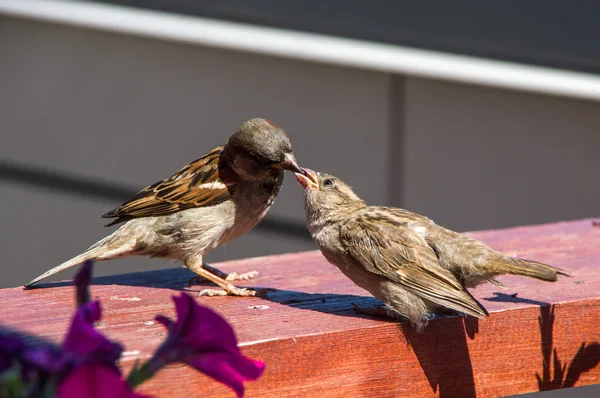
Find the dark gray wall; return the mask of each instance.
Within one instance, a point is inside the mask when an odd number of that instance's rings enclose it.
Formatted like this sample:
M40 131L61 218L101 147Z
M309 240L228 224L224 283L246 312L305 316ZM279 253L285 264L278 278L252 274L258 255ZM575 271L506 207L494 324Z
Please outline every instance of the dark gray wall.
M460 230L505 227L514 225L540 223L600 215L600 184L595 183L600 169L600 103L458 84L411 78L406 81L405 122L404 205L415 211L427 213L438 222Z

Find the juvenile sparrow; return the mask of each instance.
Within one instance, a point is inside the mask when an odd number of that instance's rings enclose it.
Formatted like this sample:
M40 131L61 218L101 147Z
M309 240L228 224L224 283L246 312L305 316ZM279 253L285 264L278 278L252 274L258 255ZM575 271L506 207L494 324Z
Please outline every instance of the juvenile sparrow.
M237 288L229 282L238 279L249 279L258 273L252 272L239 275L235 273L227 275L203 263L203 256L211 250L247 232L260 222L269 210L282 184L285 170L302 173L293 155L291 143L283 130L268 120L257 118L245 121L230 137L227 144L216 148L197 160L190 163L172 176L147 187L117 208L106 213L102 217L116 219L106 226L125 223L110 235L96 243L80 255L48 271L24 286L28 287L49 276L90 259L100 261L136 255L143 255L180 260L192 271L218 285L224 290L205 290L200 294L248 296L257 295L255 290Z
M410 321L417 330L422 330L432 311L446 308L479 318L488 315L487 311L466 289L502 274L512 274L526 276L546 281L555 281L558 274L567 274L562 270L537 262L510 257L493 250L481 242L437 225L429 218L398 208L369 206L354 193L352 189L337 177L305 169L305 173L296 173L296 178L304 188L307 227L313 238L327 260L337 267L356 284L365 289Z

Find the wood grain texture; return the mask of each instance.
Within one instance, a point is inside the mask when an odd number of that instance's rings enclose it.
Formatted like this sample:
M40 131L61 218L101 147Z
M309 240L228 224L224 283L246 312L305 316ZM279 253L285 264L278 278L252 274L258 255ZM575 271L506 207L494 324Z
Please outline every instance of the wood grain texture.
M492 314L487 320L447 316L432 320L422 334L415 333L408 324L354 314L351 303L365 307L378 305L378 301L353 284L316 251L212 264L225 271L260 271L260 277L241 285L275 288L268 296L255 298L201 297L197 301L216 310L232 323L246 355L267 361L267 369L260 381L248 383L247 397L327 396L332 397L390 396L488 397L600 383L600 253L600 227L593 226L592 219L570 222L469 233L497 249L513 255L545 262L572 272L573 278L561 278L556 284L516 277L499 277L508 288L503 289L489 284L470 290ZM170 296L182 291L196 292L207 286L186 286L192 273L182 268L98 278L93 279L92 296L102 301L103 317L99 327L108 336L123 343L127 351L121 365L128 369L136 358L149 356L165 335L163 327L153 321L156 314L175 316ZM62 339L74 307L74 290L70 282L42 284L40 288L26 291L18 288L0 290L0 325L39 334L57 342ZM158 397L178 397L201 391L203 396L235 396L231 391L185 366L174 366L162 371L140 390Z

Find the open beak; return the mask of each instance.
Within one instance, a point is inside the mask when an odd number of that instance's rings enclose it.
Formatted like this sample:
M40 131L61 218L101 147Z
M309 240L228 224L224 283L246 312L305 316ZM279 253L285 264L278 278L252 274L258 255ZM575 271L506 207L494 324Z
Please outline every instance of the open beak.
M296 173L303 173L303 169L299 166L293 154L289 153L285 155L285 159L284 161L280 163L275 165L276 168L278 168Z
M315 189L319 187L318 179L317 177L317 173L311 169L303 168L301 173L295 173L296 178L301 185L302 185L305 190L310 188Z

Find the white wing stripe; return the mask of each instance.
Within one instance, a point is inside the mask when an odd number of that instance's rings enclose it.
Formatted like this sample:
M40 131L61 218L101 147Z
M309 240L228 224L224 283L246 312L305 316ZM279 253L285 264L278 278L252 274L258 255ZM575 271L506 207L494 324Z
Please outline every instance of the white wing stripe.
M225 189L227 188L225 184L219 181L213 181L215 182L205 183L201 184L197 186L197 188L202 189L215 189L220 190Z

